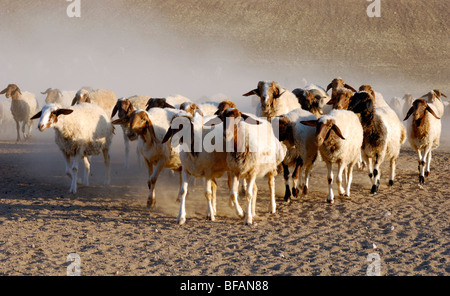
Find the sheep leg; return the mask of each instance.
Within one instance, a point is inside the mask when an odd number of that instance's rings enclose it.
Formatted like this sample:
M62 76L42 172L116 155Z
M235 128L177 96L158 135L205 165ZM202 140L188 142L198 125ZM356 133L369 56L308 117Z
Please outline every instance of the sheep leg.
M328 204L329 203L334 203L334 195L332 187L333 180L332 163L326 163L328 172L327 176L328 178L329 191L327 199Z
M274 172L269 172L268 177L268 182L270 194L270 198L269 213L274 214L276 213L276 208L275 189L275 176ZM256 203L256 193L253 199Z
M256 217L256 208L257 194L258 190L256 182L255 182L253 190L252 207L252 213L253 217Z
M105 180L104 185L109 185L111 181L110 172L110 156L109 149L103 149L103 153L105 168Z
M296 166L292 176L293 183L292 194L295 196L293 197L298 197L300 191L299 188L299 178L303 170L303 160L300 158L298 158L296 162ZM302 185L303 189L304 191L304 187Z
M85 156L83 156L84 166L84 176L83 183L85 186L89 186L89 182L90 168L90 164L89 159Z
M430 150L427 157L426 162L426 166L425 177L429 177L431 164L432 154L431 148Z
M396 173L396 164L397 158L393 157L395 158L391 158L390 163L390 175L389 186L393 186L394 185L394 181Z
M155 206L156 202L155 189L156 182L163 168L163 162L161 159L157 164L155 169L153 173L150 177L148 181L149 195L147 202L147 208L151 209Z
M243 210L239 204L238 200L239 180L239 176L233 173L231 173L231 183L230 202L230 206L234 207L238 216L242 219L244 216Z
M284 201L286 202L290 202L291 200L291 194L289 178L290 179L289 167L285 164L283 163L282 165L284 174L285 186L285 192Z
M375 158L375 160L373 174L373 185L371 190L371 194L375 194L378 192L380 184L381 173L380 172L380 166L383 161L383 157L379 155Z
M346 166L344 163L340 162L338 164L338 172L336 182L338 186L339 193L342 197L345 193L345 191L342 185L343 181L343 173L346 167Z
M63 153L65 164L65 172L67 176L71 179L72 179L72 174L70 166L70 155L69 155L64 152Z
M73 160L72 167L72 181L71 186L69 192L75 194L77 193L77 181L79 165L79 161L81 157L81 153L77 153L74 158Z
M211 184L212 186L212 200L213 212L215 216L217 212L216 203L216 199L217 187L217 183L215 179L213 179Z
M247 203L247 210L244 222L245 225L252 225L253 223L253 207L254 191L254 187L256 179L256 176L253 176L249 178L248 182L246 195Z
M431 152L431 149L427 147L423 154L421 160L420 158L420 162L419 166L420 170L419 182L420 184L424 184L425 183L426 169L427 162L428 156Z
M16 124L17 136L16 142L20 142L21 141L20 132L20 125L19 121L15 120Z
M208 178L206 178L205 191L205 196L207 200L207 220L215 221L215 212L213 206L213 200L212 183L212 179Z
M123 131L123 136L125 148L125 168L127 168L128 169L130 165L129 164L129 157L130 143L125 131L124 129Z
M188 180L189 178L188 173L183 170L182 173L182 185L180 189L179 195L180 205L179 214L177 218L177 224L182 225L186 222L186 211L185 206L186 196L188 192L188 188L189 184Z
M353 177L353 171L355 164L355 162L348 164L347 173L347 180L346 185L345 196L350 197L350 190Z
M309 187L309 180L311 176L313 166L312 165L308 165L305 169L305 183L303 187L303 195L308 195Z

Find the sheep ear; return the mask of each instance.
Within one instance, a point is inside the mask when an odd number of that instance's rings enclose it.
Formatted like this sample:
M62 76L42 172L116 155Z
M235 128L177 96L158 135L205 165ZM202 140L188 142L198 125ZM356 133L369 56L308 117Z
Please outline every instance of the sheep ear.
M446 98L448 97L443 93L441 91L441 95Z
M57 117L61 115L69 115L74 112L73 110L69 109L59 109L53 112Z
M326 92L328 92L332 87L332 83L330 83L327 87Z
M334 105L336 102L336 98L331 98L327 103L327 105Z
M300 123L307 126L315 127L317 126L318 120L311 120L309 121L301 121Z
M407 113L407 114L404 120L402 121L405 121L412 115L414 111L414 107L411 107Z
M118 108L117 103L114 107L114 108L111 115L111 119L116 115L118 111Z
M42 111L38 112L37 114L32 117L31 116L31 120L39 119L42 115Z
M427 104L426 110L431 113L434 117L440 120L441 118L438 117L435 113L432 108L430 108Z
M150 134L150 136L154 141L158 143L159 142L156 136L153 125L150 119L148 119L146 126L146 127L148 130Z
M77 102L77 98L76 95L72 101L71 106L74 106Z
M169 128L165 135L163 139L162 144L166 143L174 134L174 130L170 127Z
M259 90L257 89L255 89L245 94L242 95L246 97L250 96L255 95L259 96Z
M216 117L215 117L211 119L207 122L202 125L206 126L212 126L217 125L223 123L223 122L218 116Z
M332 129L336 134L336 135L340 137L341 139L346 140L344 136L343 136L341 131L337 125L333 124Z
M347 84L345 84L344 87L356 93L357 92L354 88Z
M261 125L262 123L262 122L251 117L250 116L243 113L242 112L241 116L245 121L245 123L253 125Z
M123 118L119 119L112 121L112 124L115 125L123 125L129 123L129 118Z

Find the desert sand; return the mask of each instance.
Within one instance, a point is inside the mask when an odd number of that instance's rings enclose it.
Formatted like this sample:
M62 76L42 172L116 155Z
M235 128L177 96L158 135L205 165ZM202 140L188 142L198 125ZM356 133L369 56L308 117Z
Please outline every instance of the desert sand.
M336 197L334 205L326 203L327 188L326 171L322 161L316 163L311 181L309 194L288 204L283 201L284 189L282 176L277 177L277 214L268 214L269 193L266 179L258 180L257 216L254 225L246 227L229 206L226 178L219 180L216 222L206 221L206 203L201 179L192 187L187 202L187 223L182 226L176 225L178 176L166 170L157 182L157 207L150 211L146 208L147 195L146 170L137 164L134 142L131 149L132 167L124 170L122 130L117 129L113 144L111 186L103 186L104 167L101 156L92 158L91 186L79 186L78 195L69 194L70 180L64 175L64 161L53 140L53 131L39 132L35 127L32 140L16 144L14 127L4 124L0 133L0 275L65 276L68 268L67 256L74 252L81 257L81 274L85 276L272 276L366 276L369 263L367 256L374 253L380 256L381 276L450 275L450 182L450 143L448 136L449 118L444 119L441 145L433 154L432 171L424 186L419 187L416 154L406 141L399 157L395 186L387 186L387 162L382 167L382 183L378 195L370 195L371 184L365 171L355 170L351 198ZM106 1L82 2L82 22L66 18L66 1L47 1L38 5L33 1L8 1L0 13L0 35L8 39L2 45L0 84L5 85L14 81L37 94L50 86L73 89L88 85L113 89L123 96L141 92L156 96L180 93L199 101L201 97L223 92L245 110L254 111L254 106L240 96L263 79L272 79L289 88L304 87L304 81L325 85L339 75L355 87L370 82L388 99L410 92L417 97L436 87L449 94L449 8L445 1L382 1L382 17L376 20L366 16L367 1L247 1L240 3L232 1L115 1L114 7ZM53 55L49 41L52 34L62 39ZM70 38L83 35L89 41L82 45ZM29 20L19 22L15 18L21 14L29 15ZM93 35L104 32L105 37L96 43ZM141 64L136 62L147 54L153 56ZM16 66L29 66L29 71L18 70ZM124 43L111 47L118 39L123 38ZM128 44L129 40L138 40L134 48ZM73 57L77 50L83 53Z

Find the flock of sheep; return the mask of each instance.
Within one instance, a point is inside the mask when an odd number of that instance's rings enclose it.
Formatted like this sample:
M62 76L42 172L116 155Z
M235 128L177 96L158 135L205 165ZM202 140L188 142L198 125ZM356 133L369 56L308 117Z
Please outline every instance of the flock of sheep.
M180 173L180 188L178 196L180 207L177 223L184 224L186 220L185 204L189 186L194 178L204 178L208 220L215 220L217 179L227 174L230 193L230 204L245 224L253 224L257 194L256 178L267 176L270 194L269 212L276 213L275 190L275 176L282 170L285 182L285 201L308 193L310 175L317 159L323 159L328 169L327 180L329 187L327 202L334 203L332 164L338 165L336 181L340 195L350 196L353 170L355 166L366 167L372 184L371 193L375 195L379 191L381 174L380 165L387 159L390 163L389 185L394 186L396 164L402 144L408 139L411 146L417 151L419 166L419 183L423 184L430 173L431 154L440 144L441 122L447 102L442 99L445 95L439 90L433 90L416 100L409 94L402 99L393 98L390 106L370 85L362 85L358 91L337 77L324 89L315 85L291 91L272 81L260 81L256 88L242 96L256 96L260 98L255 114L242 113L231 100L197 104L180 95L163 98L136 96L118 99L113 91L83 88L77 92L66 92L50 88L41 94L47 95L44 106L39 110L35 95L21 90L13 83L0 93L11 99L11 113L16 124L18 142L31 136L33 120L37 120L40 132L53 127L55 132L55 141L64 156L67 174L71 179L70 193L77 193L79 159L84 161L83 185L89 185L90 157L102 153L106 169L105 185L110 184L110 150L115 124L122 127L125 146L125 166L129 167L129 141L138 141L138 156L143 159L148 171L149 196L147 206L154 207L156 202L155 185L162 170L166 168ZM247 202L245 212L239 204L239 183L243 188ZM210 143L213 148L203 147L202 143ZM182 131L187 125L189 133Z

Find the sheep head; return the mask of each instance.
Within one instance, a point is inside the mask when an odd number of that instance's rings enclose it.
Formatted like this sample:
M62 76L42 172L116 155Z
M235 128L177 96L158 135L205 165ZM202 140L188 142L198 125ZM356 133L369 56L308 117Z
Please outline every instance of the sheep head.
M375 93L371 85L362 85L361 87L360 85L359 91L364 91L370 93L372 96L374 100L375 98Z
M147 103L146 106L146 111L148 111L153 108L170 108L175 109L175 107L167 103L165 98L150 98Z
M46 104L55 103L61 103L62 93L59 89L52 89L50 88L45 91L46 92L41 92L41 94L46 95L47 95L45 102Z
M320 120L306 121L301 121L302 124L316 128L316 138L315 140L318 148L322 146L324 142L328 140L330 136L332 131L336 134L335 135L343 140L345 140L344 136L343 136L341 131L333 119L326 119L322 120L318 119Z
M86 103L92 103L92 101L87 90L83 89L79 90L81 91L78 91L73 100L71 104L71 106L74 106L75 104Z
M267 112L276 108L277 106L277 100L286 90L280 87L279 83L272 81L273 82L265 81L259 81L257 88L243 95L247 97L249 96L256 95L260 97L261 103L261 107L263 112Z
M433 90L435 94L439 97L443 97L447 98L447 96L439 89L435 89Z
M344 81L342 78L336 78L332 80L332 81L327 87L326 92L328 92L331 88L332 90L332 97L334 97L336 90L340 88L346 88L352 91L353 92L357 92L355 89L346 83Z
M204 115L202 111L200 109L195 103L189 102L185 102L180 105L180 110L184 110L185 111L193 116L197 113L202 116Z
M135 110L131 102L128 98L121 98L123 99L119 99L114 107L112 112L111 119L118 113L118 117L120 118L124 118L131 115L131 113L135 111Z
M219 103L218 109L215 113L214 115L218 115L222 114L225 110L232 108L237 108L234 102L233 102L229 100L226 100Z
M408 120L411 115L413 116L413 120L417 122L417 121L421 122L425 115L426 110L427 111L432 114L435 118L440 119L435 113L432 108L430 108L426 100L422 98L418 99L413 102L413 105L409 110L404 120L404 121Z
M363 91L362 92L358 92L354 94L350 100L349 107L348 105L348 110L352 111L357 114L361 114L362 123L364 124L368 124L372 121L373 117L374 109L374 100L371 94L367 92Z
M68 115L74 112L70 109L63 109L59 108L56 104L51 103L44 106L42 110L32 117L31 120L39 119L38 125L38 129L42 132L49 128L53 127L58 121L58 117L62 115Z
M131 141L135 140L139 136L145 136L148 132L150 136L150 141L157 141L152 122L149 117L147 112L142 110L136 110L129 115L119 119L112 121L112 125L120 125L125 126L126 134Z
M22 93L18 86L15 84L9 84L4 90L0 92L0 94L5 94L6 98L12 98L13 100L17 100Z
M335 109L340 109L347 110L351 99L353 95L353 92L346 88L338 88L336 91L336 95L326 104L331 105L333 105L334 110Z

